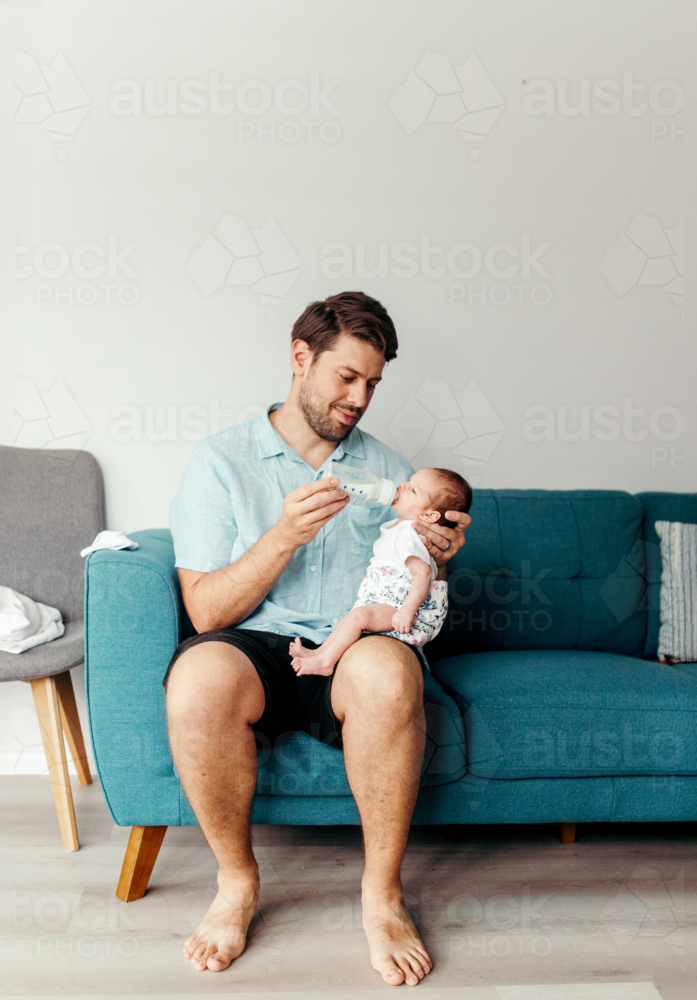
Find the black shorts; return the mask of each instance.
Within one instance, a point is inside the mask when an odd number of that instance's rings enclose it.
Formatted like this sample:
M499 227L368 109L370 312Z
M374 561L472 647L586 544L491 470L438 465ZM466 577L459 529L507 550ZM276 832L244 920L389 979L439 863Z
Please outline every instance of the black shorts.
M165 689L172 667L180 655L192 646L208 641L222 641L236 647L248 657L257 671L265 692L265 709L260 719L253 726L257 746L263 749L273 748L297 731L302 731L330 746L342 749L341 724L334 715L331 704L331 691L333 676L307 675L297 676L291 665L289 647L292 637L269 632L230 627L205 632L187 638L178 645L171 659L162 682ZM313 650L318 644L302 638L303 645Z

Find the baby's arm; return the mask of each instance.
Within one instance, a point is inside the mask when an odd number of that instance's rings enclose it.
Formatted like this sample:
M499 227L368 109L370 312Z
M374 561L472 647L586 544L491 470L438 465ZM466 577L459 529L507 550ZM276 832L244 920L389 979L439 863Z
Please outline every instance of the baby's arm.
M431 569L429 564L416 556L407 556L406 565L413 577L409 592L402 606L396 612L393 617L392 626L395 631L405 634L410 631L415 614L420 606L426 598L431 588Z

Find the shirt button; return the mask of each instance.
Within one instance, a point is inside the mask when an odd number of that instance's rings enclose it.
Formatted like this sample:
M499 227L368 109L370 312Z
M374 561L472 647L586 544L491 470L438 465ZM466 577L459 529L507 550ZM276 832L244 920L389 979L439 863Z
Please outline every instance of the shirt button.
M334 623L338 623L339 620L338 617L336 617L332 619Z
M310 569L314 572L317 568L316 565L311 565Z

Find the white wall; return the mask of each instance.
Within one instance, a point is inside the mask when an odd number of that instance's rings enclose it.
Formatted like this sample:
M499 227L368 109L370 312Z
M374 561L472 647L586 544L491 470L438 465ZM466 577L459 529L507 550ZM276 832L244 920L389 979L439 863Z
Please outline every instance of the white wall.
M167 525L168 508L196 439L283 398L289 383L287 357L291 324L310 300L358 287L383 300L396 322L402 346L362 425L391 444L406 446L413 464L452 464L481 487L695 490L695 316L679 294L682 263L679 226L690 201L682 99L694 75L694 7L673 0L437 2L176 0L106 4L65 0L18 4L13 31L22 59L12 211L18 245L17 332L5 355L16 354L16 423L2 428L2 444L86 448L98 457L106 481L108 527L129 531ZM226 214L259 229L271 216L280 231L258 267L256 247L238 245L239 268L277 276L276 302L263 302L251 287L221 285L233 259L213 237L215 252L197 251ZM43 767L28 685L0 687L0 770ZM146 104L165 105L168 79L175 82L171 114L154 115ZM422 244L442 248L424 262L401 244ZM217 97L219 114L212 110L211 75L231 88ZM435 113L452 121L421 121L437 95ZM256 115L250 105L269 98L271 106ZM547 421L546 440L530 422ZM309 100L297 115L287 107ZM297 271L287 293L280 285Z

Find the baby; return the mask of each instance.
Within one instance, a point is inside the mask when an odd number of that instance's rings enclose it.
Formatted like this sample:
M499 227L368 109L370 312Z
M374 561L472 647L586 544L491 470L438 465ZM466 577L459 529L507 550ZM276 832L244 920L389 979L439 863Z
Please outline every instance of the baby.
M383 524L373 548L373 555L352 609L338 624L324 643L315 650L305 649L299 637L290 643L289 651L297 675L313 674L330 675L343 653L365 632L386 634L415 646L422 646L437 635L447 615L447 583L435 580L438 568L412 523L417 517L426 524L440 521L450 528L454 524L444 516L447 510L468 512L473 496L469 484L457 473L445 469L427 468L416 472L409 481L400 483L392 506L399 517Z

